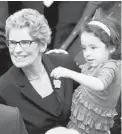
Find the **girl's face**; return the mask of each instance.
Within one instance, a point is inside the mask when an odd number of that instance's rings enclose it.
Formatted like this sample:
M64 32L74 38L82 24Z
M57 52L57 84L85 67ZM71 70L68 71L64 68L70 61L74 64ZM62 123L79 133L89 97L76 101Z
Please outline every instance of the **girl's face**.
M109 50L103 42L102 43L100 39L93 34L92 33L84 32L83 32L81 36L81 42L83 50L83 54L86 61L86 62L90 64L90 66L95 67L100 63L105 61L109 59L110 49Z
M36 43L38 42L32 42L30 46L25 48L21 47L19 43L16 44L15 48L9 48L9 52L10 52L11 59L14 65L20 68L27 67L31 65L37 64L35 63L39 60L36 60L40 57L40 53L39 44ZM9 40L15 41L18 42L23 40L27 40L31 41L33 40L31 36L29 34L29 29L27 28L21 28L23 29L17 28L12 28L9 33Z

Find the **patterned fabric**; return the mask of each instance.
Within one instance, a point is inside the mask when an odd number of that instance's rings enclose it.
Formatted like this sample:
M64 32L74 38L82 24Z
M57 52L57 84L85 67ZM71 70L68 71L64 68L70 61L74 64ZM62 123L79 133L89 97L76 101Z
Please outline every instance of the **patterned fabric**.
M92 76L100 78L103 82L105 86L105 90L103 91L94 91L89 89L82 85L79 86L75 91L73 95L70 120L67 126L69 127L67 128L73 128L77 130L82 134L108 134L108 130L112 127L114 123L113 118L117 113L115 109L115 105L116 105L118 98L119 93L120 95L120 86L121 85L117 86L119 80L118 79L118 74L120 74L119 70L121 65L120 61L117 61L111 60L101 64L96 68L90 68L88 64L81 66L82 70L81 72ZM112 93L114 91L115 93L115 89L114 86L112 85L116 85L116 94ZM109 86L111 84L113 87Z

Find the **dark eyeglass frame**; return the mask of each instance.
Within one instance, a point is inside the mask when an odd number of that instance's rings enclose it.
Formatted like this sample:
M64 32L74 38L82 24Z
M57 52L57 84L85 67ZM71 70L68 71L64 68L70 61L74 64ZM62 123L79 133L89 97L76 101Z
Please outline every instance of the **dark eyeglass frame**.
M6 42L8 48L11 48L14 49L17 46L18 43L22 48L27 48L30 47L31 44L36 41L35 40L22 40L17 42L17 41L14 41L14 40L8 40ZM13 44L15 45L13 47L10 45L11 44L11 42L14 42ZM24 46L24 43L21 42L25 42L27 44ZM27 45L28 44L28 45ZM10 47L11 46L11 47Z

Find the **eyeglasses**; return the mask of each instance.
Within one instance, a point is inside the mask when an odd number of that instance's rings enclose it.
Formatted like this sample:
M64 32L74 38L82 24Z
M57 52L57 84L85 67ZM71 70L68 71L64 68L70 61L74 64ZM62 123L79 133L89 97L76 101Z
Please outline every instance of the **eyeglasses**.
M17 43L19 43L19 44L22 48L26 48L30 47L31 43L36 41L30 40L20 40L22 41L17 42L13 40L8 40L6 41L7 47L8 47L12 49L14 49L17 45Z

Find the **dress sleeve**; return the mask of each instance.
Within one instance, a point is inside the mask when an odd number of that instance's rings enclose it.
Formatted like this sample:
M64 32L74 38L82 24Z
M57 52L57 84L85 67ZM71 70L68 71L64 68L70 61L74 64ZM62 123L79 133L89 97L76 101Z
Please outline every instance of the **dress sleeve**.
M97 77L98 78L103 82L105 89L110 85L115 78L117 73L117 66L115 62L108 62L106 63L101 67Z

